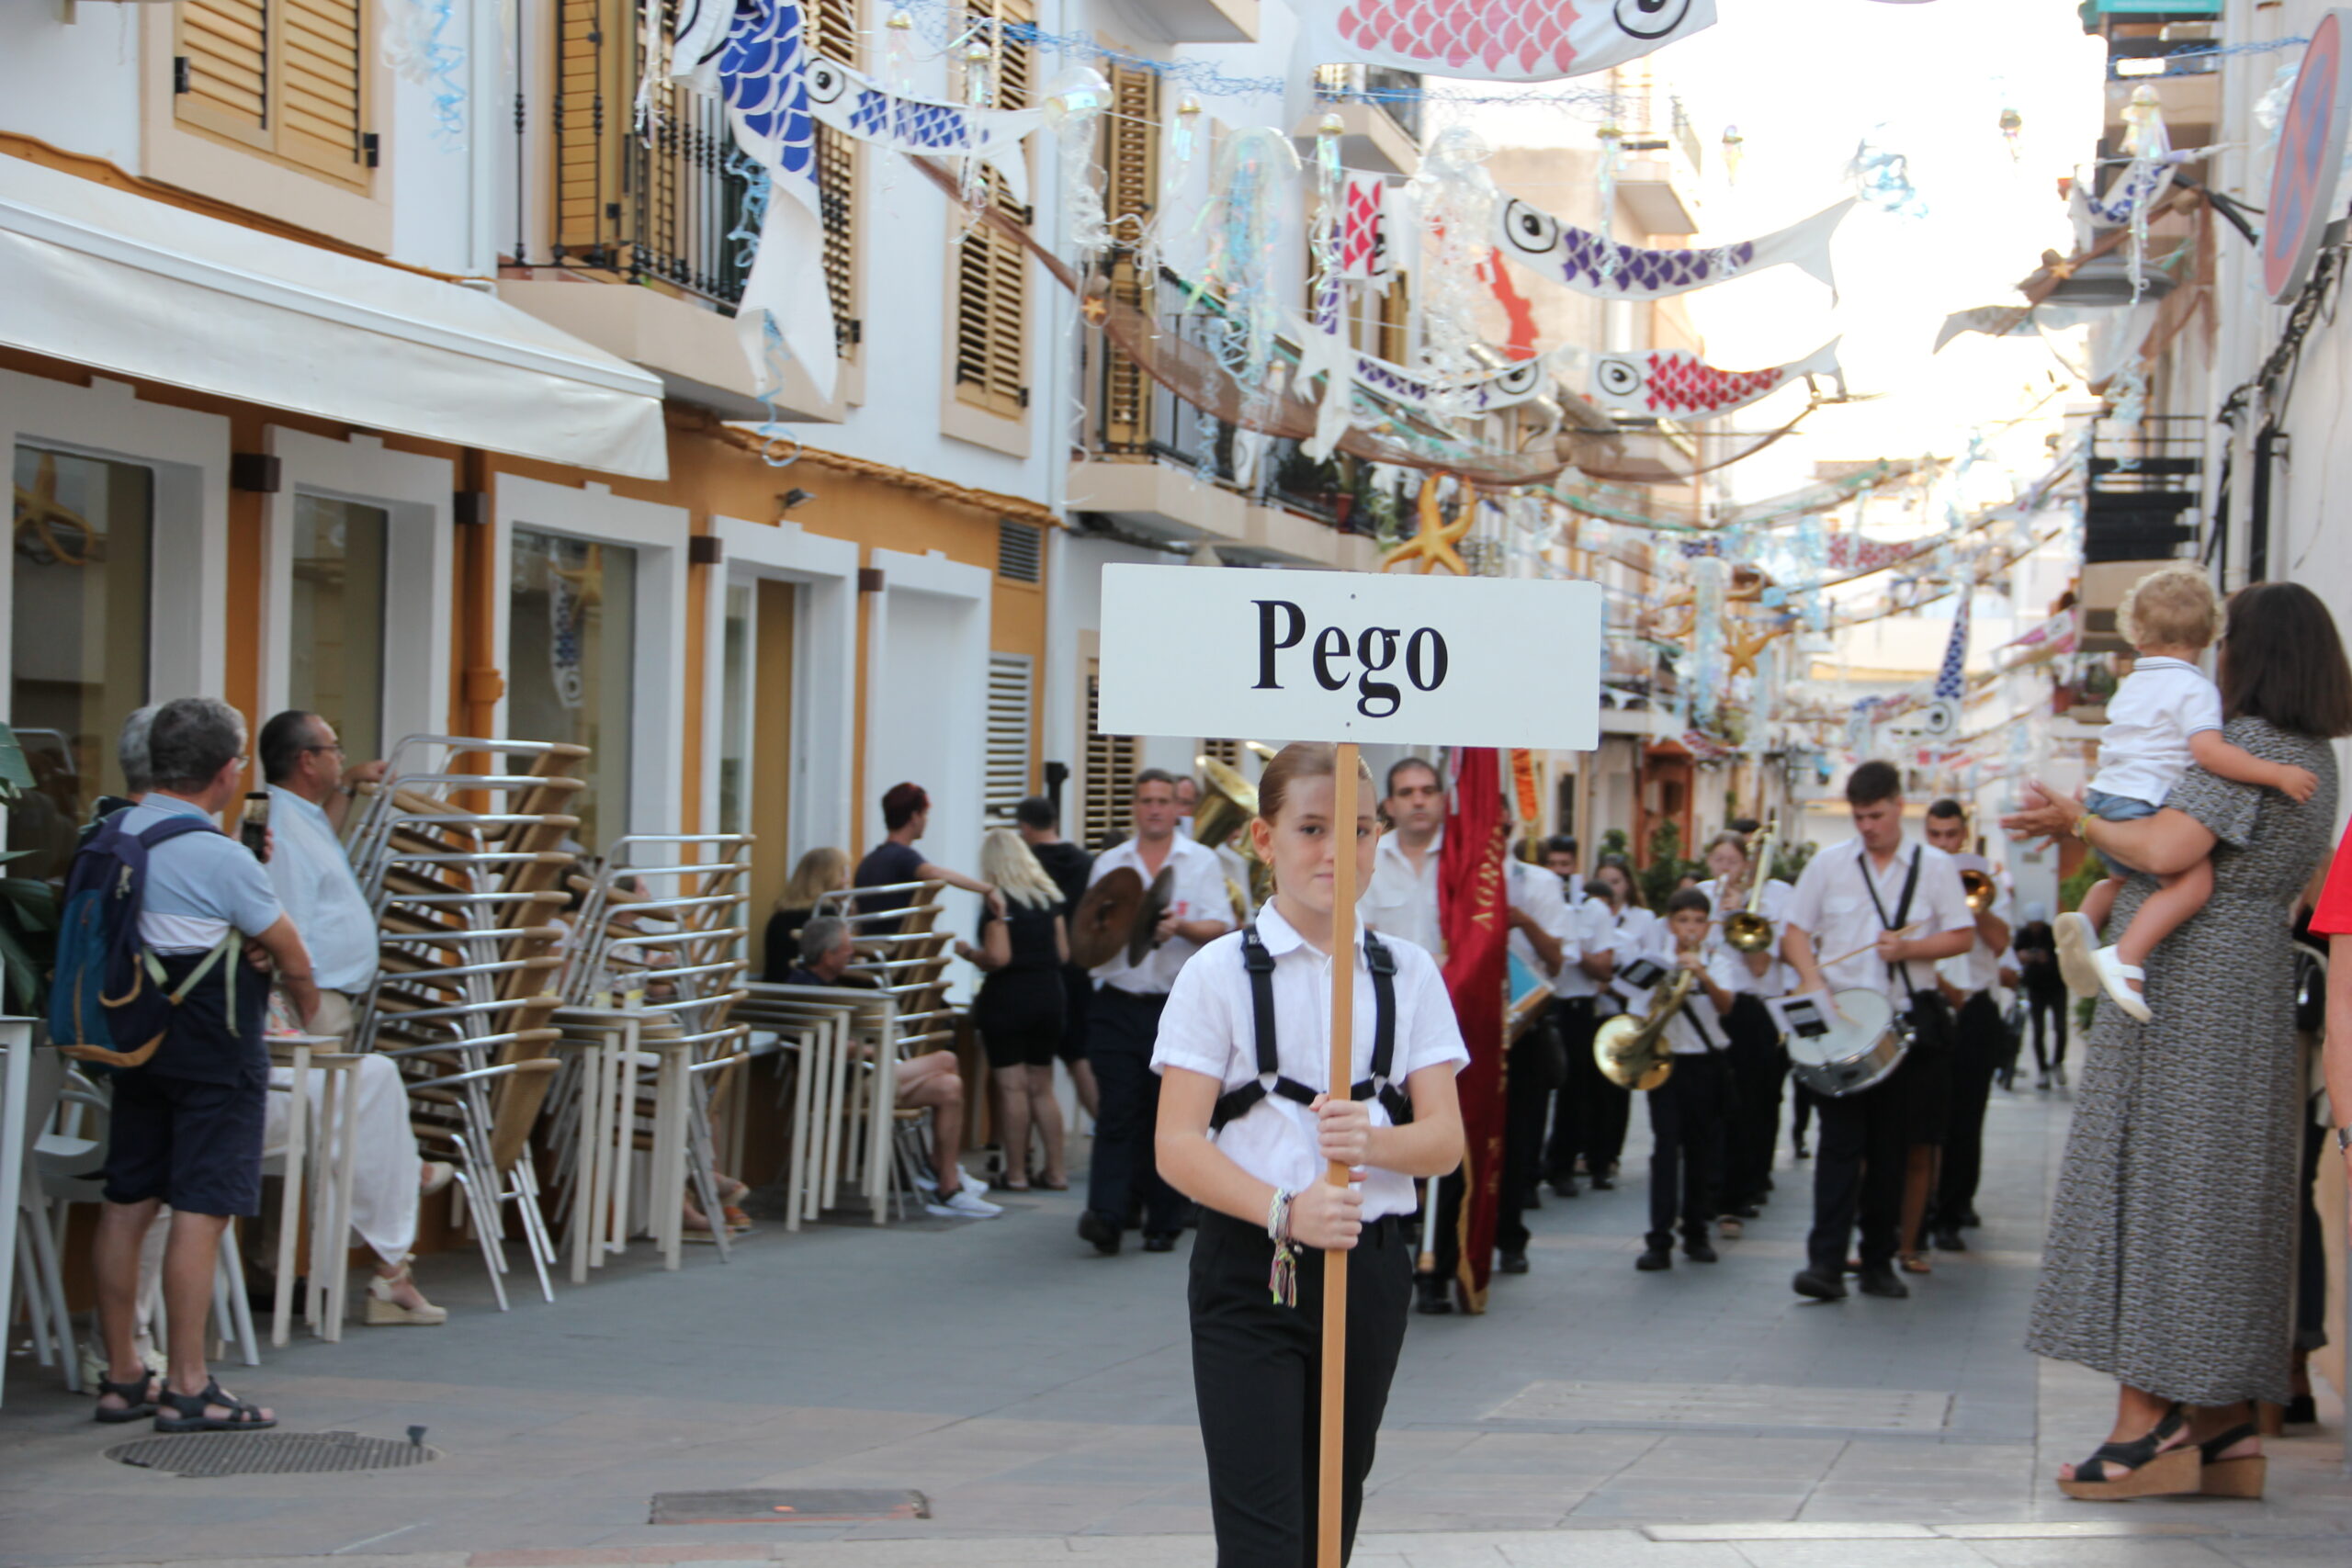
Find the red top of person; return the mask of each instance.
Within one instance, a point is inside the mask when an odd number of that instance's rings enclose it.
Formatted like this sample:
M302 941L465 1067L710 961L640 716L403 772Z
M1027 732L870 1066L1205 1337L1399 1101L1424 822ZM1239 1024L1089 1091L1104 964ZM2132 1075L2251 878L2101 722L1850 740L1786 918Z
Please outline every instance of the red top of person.
M2352 934L2352 832L2348 832L2338 847L2311 923L2311 931L2317 935Z

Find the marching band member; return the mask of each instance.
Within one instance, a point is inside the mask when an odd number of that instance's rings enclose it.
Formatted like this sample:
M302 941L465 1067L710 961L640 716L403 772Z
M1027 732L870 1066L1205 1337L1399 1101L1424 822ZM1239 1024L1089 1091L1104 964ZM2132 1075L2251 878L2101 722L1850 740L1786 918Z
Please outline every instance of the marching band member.
M1724 1022L1727 1035L1724 1156L1721 1196L1724 1235L1734 1235L1769 1198L1786 1062L1784 1047L1764 1000L1786 994L1788 971L1779 953L1792 886L1753 866L1748 835L1726 830L1709 842L1703 859L1713 876L1698 887L1711 905L1710 942L1731 953L1736 999ZM1756 953L1739 953L1723 941L1726 917L1748 908L1758 874L1765 876L1760 913L1773 930L1772 945Z
M1566 886L1576 931L1577 957L1562 964L1554 980L1553 1022L1566 1052L1567 1077L1559 1088L1544 1161L1548 1180L1557 1197L1571 1198L1578 1195L1572 1151L1562 1156L1572 1138L1584 1077L1579 1075L1579 1062L1590 1069L1592 1040L1600 1022L1595 1008L1616 966L1616 916L1605 899L1585 895L1586 880L1576 874L1576 840L1556 835L1544 842L1544 863Z
M1838 988L1878 989L1912 1020L1916 1041L1892 1073L1864 1091L1820 1101L1821 1132L1808 1265L1793 1280L1796 1293L1818 1300L1843 1300L1846 1249L1860 1217L1862 1293L1900 1299L1910 1293L1894 1271L1907 1150L1939 1142L1948 1076L1949 1021L1942 998L1931 989L1934 963L1967 952L1974 939L1974 922L1951 856L1921 844L1904 853L1902 776L1889 761L1871 761L1855 767L1845 790L1858 837L1813 856L1789 905L1781 948L1807 995Z
M1544 1059L1548 1047L1540 1026L1532 1025L1510 1046L1506 1079L1505 1149L1496 1237L1500 1272L1518 1275L1528 1271L1525 1211L1536 1203L1547 1121L1558 1065ZM1512 926L1508 946L1521 963L1550 982L1579 965L1578 923L1568 905L1565 884L1544 868L1515 857L1505 863Z
M1577 1161L1581 1159L1594 1190L1612 1190L1630 1116L1632 1092L1611 1082L1599 1069L1588 1037L1581 1051L1570 1044L1568 1077L1548 1160L1555 1190L1572 1183ZM1587 972L1606 982L1608 973L1646 947L1657 919L1645 906L1629 862L1623 855L1604 854L1598 859L1588 886L1599 893L1606 907L1610 961L1605 966L1589 947ZM1623 1010L1612 992L1603 988L1594 997L1594 1026Z
M1673 1058L1671 1075L1645 1096L1653 1134L1649 1228L1636 1268L1644 1272L1670 1269L1676 1224L1680 1219L1686 1256L1695 1262L1713 1263L1719 1258L1710 1239L1710 1225L1719 1211L1715 1191L1724 1139L1725 1061L1728 1046L1724 1020L1733 1006L1737 953L1710 941L1712 906L1697 889L1681 889L1668 897L1667 919L1653 929L1653 942L1645 954L1670 970L1688 970L1696 980L1686 999L1666 1025L1665 1039Z
M1353 1252L1348 1276L1341 1557L1351 1549L1363 1493L1408 1319L1412 1262L1402 1223L1415 1209L1414 1180L1456 1168L1464 1146L1453 1075L1468 1061L1443 982L1431 957L1415 944L1363 929L1346 961L1355 969L1352 1086L1327 1084L1336 865L1332 747L1288 746L1264 770L1252 833L1260 856L1274 869L1276 892L1249 928L1213 942L1180 974L1161 1020L1151 1066L1163 1077L1156 1138L1160 1171L1204 1209L1188 1286L1194 1372L1220 1568L1295 1568L1315 1552L1324 1255ZM1351 827L1360 873L1370 867L1379 829L1368 807ZM1344 1189L1324 1180L1326 1161L1345 1161L1359 1179Z
M1222 867L1211 850L1177 831L1178 799L1172 774L1148 768L1136 775L1133 799L1135 836L1096 857L1089 886L1122 866L1137 873L1148 888L1165 868L1175 868L1174 886L1150 950L1133 964L1123 950L1093 970L1096 987L1088 1013L1087 1054L1097 1083L1100 1110L1091 1154L1088 1202L1078 1222L1078 1235L1106 1256L1119 1252L1134 1191L1139 1184L1145 1251L1171 1252L1183 1222L1183 1200L1161 1178L1151 1152L1161 1081L1150 1068L1152 1050L1170 993L1185 964L1204 946L1233 930Z
M1961 1229L1977 1223L1973 1206L1982 1170L1984 1122L1994 1079L2007 1056L2007 1031L1998 997L2003 955L2009 948L2011 930L2009 898L1996 881L1994 897L1984 909L1973 912L1973 945L1937 966L1940 987L1954 1014L1951 1115L1929 1220L1935 1248L1947 1252L1966 1250ZM1956 857L1967 855L1968 817L1958 800L1944 798L1930 805L1924 827L1928 844ZM1906 1249L1916 1257L1923 1252L1918 1234L1905 1235ZM1912 1213L1906 1194L1906 1221Z

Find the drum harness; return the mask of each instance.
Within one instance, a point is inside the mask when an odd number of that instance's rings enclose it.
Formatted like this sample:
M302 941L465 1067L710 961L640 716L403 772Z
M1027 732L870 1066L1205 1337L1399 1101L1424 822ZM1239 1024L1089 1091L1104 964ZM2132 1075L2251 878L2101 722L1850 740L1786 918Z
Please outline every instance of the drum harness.
M1280 1073L1272 983L1276 961L1259 935L1254 921L1241 930L1243 958L1251 990L1258 1078L1218 1098L1209 1123L1213 1134L1251 1111L1271 1094L1306 1107L1316 1100L1316 1092ZM1389 949L1368 929L1362 940L1374 995L1374 1042L1369 1077L1351 1087L1350 1099L1360 1101L1376 1100L1388 1111L1392 1124L1402 1127L1413 1121L1412 1102L1389 1078L1395 1045L1395 959Z
M1890 919L1871 870L1869 852L1865 849L1857 857L1857 864L1884 931L1891 932L1904 929L1917 888L1924 850L1915 845L1910 865L1894 915ZM1911 1011L1912 987L1906 962L1887 964L1888 975L1900 976L1904 991L1905 1013Z

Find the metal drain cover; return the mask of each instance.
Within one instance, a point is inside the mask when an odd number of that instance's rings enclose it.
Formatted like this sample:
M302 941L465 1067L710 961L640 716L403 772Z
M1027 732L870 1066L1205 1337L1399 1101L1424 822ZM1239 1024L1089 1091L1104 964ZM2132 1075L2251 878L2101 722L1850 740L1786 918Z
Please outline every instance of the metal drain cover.
M297 1433L272 1430L260 1432L222 1432L151 1437L107 1449L104 1456L123 1464L167 1472L187 1478L213 1478L231 1475L369 1472L417 1466L442 1457L436 1449L401 1439L366 1437L348 1432Z
M649 1522L655 1525L691 1525L811 1522L855 1522L930 1518L928 1501L921 1492L895 1490L803 1489L799 1490L746 1490L660 1494L653 1495Z

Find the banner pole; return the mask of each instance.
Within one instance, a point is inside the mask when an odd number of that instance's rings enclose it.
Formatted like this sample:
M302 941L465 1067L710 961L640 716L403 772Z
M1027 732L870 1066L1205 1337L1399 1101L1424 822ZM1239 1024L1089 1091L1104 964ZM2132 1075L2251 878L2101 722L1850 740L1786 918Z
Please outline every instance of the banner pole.
M1355 991L1356 904L1358 893L1355 827L1359 810L1358 746L1351 741L1335 746L1333 833L1335 847L1335 897L1331 938L1333 957L1328 1092L1344 1096L1352 1083L1352 1007ZM1343 1479L1343 1408L1347 1328L1347 1252L1334 1250L1324 1258L1324 1313L1318 1447L1319 1471L1317 1552L1318 1568L1340 1568ZM1327 1166L1326 1180L1334 1186L1348 1186L1351 1175L1345 1163L1332 1162Z

